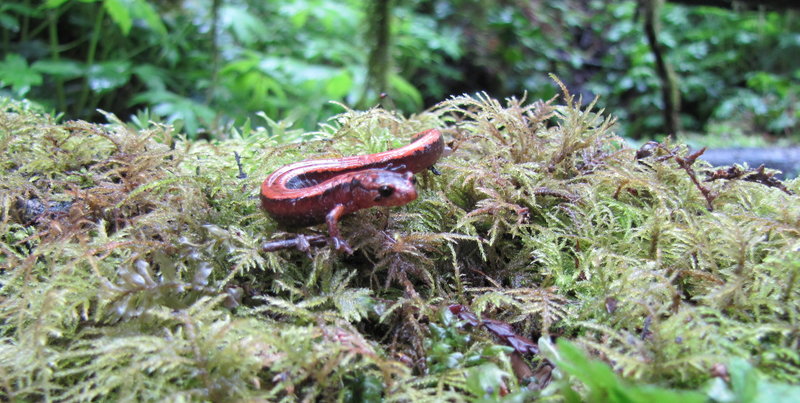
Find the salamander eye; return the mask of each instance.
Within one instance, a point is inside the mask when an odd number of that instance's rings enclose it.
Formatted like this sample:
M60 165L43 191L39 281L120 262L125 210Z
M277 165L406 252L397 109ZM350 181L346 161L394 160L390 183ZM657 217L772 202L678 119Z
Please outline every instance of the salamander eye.
M393 187L384 185L384 186L379 187L378 192L381 198L386 198L390 197L393 193L394 192L394 188Z

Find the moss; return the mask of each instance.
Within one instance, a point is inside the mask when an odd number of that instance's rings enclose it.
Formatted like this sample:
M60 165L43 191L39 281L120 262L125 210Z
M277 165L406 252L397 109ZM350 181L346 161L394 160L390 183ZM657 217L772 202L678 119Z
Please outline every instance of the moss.
M580 104L565 91L560 101L526 103L512 98L503 103L485 96L452 98L417 116L405 118L383 110L346 111L312 135L295 132L273 122L270 127L231 133L226 141L191 142L158 124L137 132L110 115L108 124L62 123L13 101L1 101L0 264L0 387L8 398L26 400L160 399L165 396L194 400L245 399L355 399L379 396L388 400L479 399L475 384L484 385L479 368L492 368L492 381L513 392L520 389L524 371L548 366L543 357L531 356L515 363L486 330L466 328L440 314L447 303L465 304L482 317L511 323L522 338L569 338L634 382L654 382L671 387L695 388L711 379L714 364L745 357L773 380L795 382L800 374L798 339L800 215L797 180L786 183L785 190L741 177L704 182L704 172L715 172L700 159L695 162L682 145L665 144L633 151L613 134L613 119ZM430 127L442 128L454 153L438 164L444 175L421 174L419 200L401 208L363 210L344 220L341 228L357 254L342 257L325 246L306 253L290 250L261 252L261 242L289 237L258 209L257 188L269 171L298 159L375 152L401 144L412 134ZM561 393L541 381L542 395ZM233 153L240 155L245 177L241 177ZM302 230L318 234L322 227Z

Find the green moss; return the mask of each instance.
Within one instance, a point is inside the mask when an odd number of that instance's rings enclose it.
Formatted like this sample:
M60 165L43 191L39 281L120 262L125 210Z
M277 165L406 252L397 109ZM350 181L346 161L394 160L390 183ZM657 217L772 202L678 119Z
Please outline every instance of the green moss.
M409 119L383 110L347 111L311 135L297 134L274 122L269 129L250 129L214 143L186 141L161 124L136 132L111 115L106 126L73 121L62 124L21 104L3 100L0 115L0 212L0 387L8 398L22 400L175 399L302 399L471 400L495 395L496 389L479 393L485 383L519 392L525 383L489 331L466 328L439 314L447 304L463 303L483 317L510 322L521 337L567 337L610 364L630 382L656 383L672 388L696 388L711 381L713 365L744 357L775 382L796 382L800 373L798 353L800 206L796 196L762 184L740 180L719 180L695 184L710 167L700 160L684 170L677 161L688 158L685 147L666 144L639 155L613 134L613 120L580 104L564 91L563 101L525 103L511 98L503 103L485 96L453 98ZM261 252L262 241L290 237L257 208L259 182L278 166L301 159L375 152L402 144L412 134L432 126L442 130L454 152L438 164L443 175L420 174L420 199L402 208L362 210L342 222L343 233L358 252L344 257L323 246L307 254L297 251ZM547 397L571 392L542 381L532 393ZM522 366L539 371L550 367L543 357L527 357ZM241 155L246 178L240 178L233 153ZM798 192L797 180L786 183L788 190ZM483 377L480 368L493 369Z

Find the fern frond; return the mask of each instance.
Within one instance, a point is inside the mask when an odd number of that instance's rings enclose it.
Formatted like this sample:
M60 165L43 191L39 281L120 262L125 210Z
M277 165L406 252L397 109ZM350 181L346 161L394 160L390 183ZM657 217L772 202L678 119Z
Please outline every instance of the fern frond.
M533 327L546 335L554 325L568 316L567 306L568 300L564 297L558 294L555 287L545 289L533 288L514 288L508 289L486 288L473 288L466 290L479 295L473 300L472 307L479 315L490 307L504 312L504 316L511 323L526 321L526 327L529 332Z

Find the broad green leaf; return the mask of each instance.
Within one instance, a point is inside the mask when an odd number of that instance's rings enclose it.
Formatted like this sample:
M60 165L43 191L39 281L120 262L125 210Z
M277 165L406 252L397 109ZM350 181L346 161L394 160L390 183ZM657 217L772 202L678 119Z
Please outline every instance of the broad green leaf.
M36 71L28 66L27 61L21 55L14 53L6 54L4 61L0 63L0 87L5 86L11 86L14 92L21 96L25 96L32 86L40 85L42 82L42 76Z
M149 3L145 0L134 0L131 4L131 14L136 18L142 19L152 29L157 33L161 35L167 35L167 30L157 10Z
M295 28L299 28L303 27L306 23L310 14L310 10L304 9L296 13L291 16L290 20Z
M224 66L220 70L220 74L224 76L225 75L231 75L237 73L242 73L247 72L254 68L258 66L259 62L258 58L253 55L247 55L247 57L237 60L232 61Z
M221 26L231 30L237 39L246 45L251 45L268 37L267 26L247 9L240 6L225 6L220 9Z
M563 371L579 379L584 382L595 397L599 396L597 392L607 388L611 389L619 386L619 382L611 368L599 361L590 361L579 348L572 344L561 339L556 343L562 359L557 363L559 368Z
M295 1L293 2L285 2L278 10L280 16L289 20L295 28L300 28L304 26L311 16L313 5L309 2Z
M138 103L146 103L152 106L152 112L164 118L168 123L182 122L187 132L192 135L197 133L201 126L207 126L211 124L216 116L216 112L207 106L197 102L189 98L167 91L148 91L136 95L131 102Z
M104 0L103 5L111 18L126 37L129 33L132 26L132 17L127 3L125 3L121 0Z
M130 63L127 61L121 61L108 61L94 64L88 68L88 82L91 89L96 92L102 92L117 88L127 83L130 78Z
M169 76L167 72L157 66L150 64L141 64L132 68L132 73L138 77L138 79L145 83L145 84L149 90L162 90L166 89L166 85L165 81Z
M414 108L418 108L422 106L423 102L422 95L417 88L412 85L411 83L401 76L397 74L392 74L389 79L390 86L394 91L399 99L404 99L413 105Z
M31 67L35 70L41 73L68 79L71 78L75 78L83 75L86 70L84 64L73 60L63 60L43 59L35 62Z
M365 403L378 403L384 401L384 386L381 378L373 375L369 375L365 376L359 373L358 375L353 377L344 383L345 390L343 391L341 400L348 403L352 402Z
M623 380L606 364L597 360L589 360L579 348L564 339L559 339L557 343L559 356L556 363L559 369L583 382L588 390L588 395L584 397L585 401L594 402L630 402L649 403L654 402L679 403L706 402L706 396L697 392L668 389L647 385L635 385L629 384Z
M0 11L0 27L1 27L11 32L18 32L19 28L19 23L17 19L11 15Z
M466 387L468 391L479 398L486 396L499 397L499 393L504 383L504 378L509 379L510 375L501 369L494 363L486 363L477 367L471 368L467 377Z
M758 391L758 374L747 361L740 359L734 359L729 364L728 369L730 376L732 389L740 402L755 402Z
M325 85L325 92L327 97L331 99L340 99L349 93L353 86L353 79L347 70L342 69L342 71L328 80Z
M730 376L731 388L735 396L735 401L744 403L753 402L783 402L800 401L800 386L770 382L759 371L752 367L750 363L741 358L735 358L728 364L728 369Z
M69 1L70 0L47 0L44 5L45 8L55 8L59 7Z

